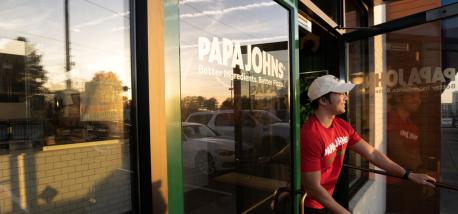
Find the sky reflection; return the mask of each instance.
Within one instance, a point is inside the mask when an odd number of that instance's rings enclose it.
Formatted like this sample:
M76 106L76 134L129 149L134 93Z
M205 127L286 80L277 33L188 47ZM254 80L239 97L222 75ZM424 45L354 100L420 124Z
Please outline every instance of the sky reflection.
M83 90L85 82L90 81L96 72L105 71L111 71L117 74L123 85L131 87L129 21L128 0L69 0L70 50L72 66L70 76L74 89ZM40 0L36 1L18 0L0 1L0 39L7 39L14 40L18 37L25 37L29 44L33 46L42 57L42 64L47 72L48 81L44 84L49 90L54 91L65 88L65 81L67 77L65 69L65 41L64 0Z

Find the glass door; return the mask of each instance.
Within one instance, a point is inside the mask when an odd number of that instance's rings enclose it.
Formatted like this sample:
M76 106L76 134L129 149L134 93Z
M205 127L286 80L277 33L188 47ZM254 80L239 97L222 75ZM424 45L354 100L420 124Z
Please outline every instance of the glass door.
M382 24L378 30L380 34L373 33L362 36L363 31L350 33L345 37L351 41L347 43L348 55L347 71L348 79L357 85L350 95L349 117L352 123L357 125L375 147L385 151L390 158L404 167L417 172L426 173L435 177L439 183L450 186L458 186L458 90L456 85L458 36L458 17L452 15L445 19L427 20L398 30L389 30L392 26L388 23ZM369 200L373 209L388 213L454 213L457 209L458 192L447 188L423 188L403 180L370 175L366 190L371 189L371 197L360 194L361 199L352 199L357 210L359 201ZM435 14L431 12L425 12L427 18ZM449 6L446 12L456 14ZM359 35L358 40L351 36ZM369 63L365 67L360 63ZM367 51L363 46L368 47ZM349 173L355 175L359 173Z
M224 0L216 2L196 1L180 1L181 115L182 119L181 126L184 196L184 213L271 213L275 211L282 213L290 213L290 203L277 203L279 198L289 198L289 189L291 185L291 158L290 80L291 66L290 11L275 1L241 1Z

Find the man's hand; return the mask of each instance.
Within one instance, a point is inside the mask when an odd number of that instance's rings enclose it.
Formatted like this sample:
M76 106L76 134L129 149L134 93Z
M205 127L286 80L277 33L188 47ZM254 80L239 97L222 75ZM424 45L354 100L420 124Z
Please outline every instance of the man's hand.
M424 185L434 188L435 188L434 182L435 184L436 180L436 179L426 174L409 173L408 179L417 184Z

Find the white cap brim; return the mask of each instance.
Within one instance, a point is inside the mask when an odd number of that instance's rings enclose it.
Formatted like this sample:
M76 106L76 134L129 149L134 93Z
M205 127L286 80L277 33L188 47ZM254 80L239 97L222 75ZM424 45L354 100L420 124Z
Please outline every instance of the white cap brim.
M347 83L340 83L330 91L332 92L343 93L351 91L355 86L355 84Z

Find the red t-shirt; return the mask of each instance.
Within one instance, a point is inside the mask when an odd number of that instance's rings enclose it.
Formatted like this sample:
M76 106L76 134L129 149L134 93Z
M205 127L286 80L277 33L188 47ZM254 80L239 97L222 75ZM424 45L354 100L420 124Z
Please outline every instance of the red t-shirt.
M408 118L402 119L396 111L392 111L388 113L387 122L387 132L388 136L387 141L388 156L395 162L411 170L418 170L418 168L422 163L420 152L419 138L418 129L414 122ZM394 178L387 177L387 183L400 183L402 180Z
M333 121L331 127L327 128L322 125L316 117L313 114L301 129L301 172L308 172L321 171L321 177L320 184L332 195L343 164L344 156L347 145L353 145L360 141L361 137L356 132L346 121L336 117ZM308 196L305 202L305 206L312 208L316 208L320 209L324 207L316 200L312 197Z
M387 129L388 133L392 133L399 137L406 145L412 149L414 149L418 148L418 129L416 125L408 118L404 120L402 119L401 118L397 112L389 112L388 115L387 124Z

